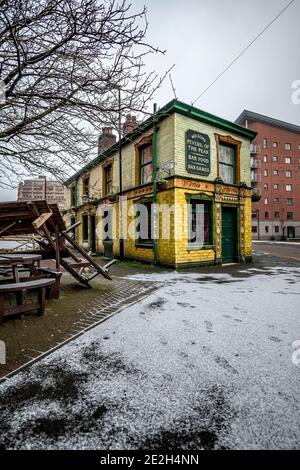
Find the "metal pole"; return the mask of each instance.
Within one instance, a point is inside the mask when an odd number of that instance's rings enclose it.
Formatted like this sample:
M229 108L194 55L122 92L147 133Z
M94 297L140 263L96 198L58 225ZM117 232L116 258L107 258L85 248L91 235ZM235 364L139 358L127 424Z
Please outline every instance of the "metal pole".
M157 264L158 259L157 254L157 226L158 228L157 219L157 129L156 118L157 106L155 102L153 109L154 116L153 117L153 218L154 240L153 239L154 246L154 264Z
M122 215L123 217L122 210L122 198L121 200L122 192L122 157L121 136L122 136L121 131L121 89L122 88L118 87L118 106L119 108L118 123L119 155L119 241L120 255L120 259L124 259L124 249L123 230Z
M258 240L260 240L260 212L257 208L256 211L257 215L258 227Z
M44 176L44 182L45 180L44 189L44 195L46 201L47 199L46 184L47 184L46 180L46 176Z

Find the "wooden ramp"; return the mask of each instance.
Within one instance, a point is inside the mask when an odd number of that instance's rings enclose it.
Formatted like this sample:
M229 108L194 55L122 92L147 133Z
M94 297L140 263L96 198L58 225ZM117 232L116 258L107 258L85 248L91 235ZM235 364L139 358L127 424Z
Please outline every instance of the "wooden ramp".
M59 271L61 266L73 276L78 281L88 287L90 287L90 281L100 274L107 279L112 280L107 269L116 261L114 260L104 266L100 266L88 253L79 246L69 233L74 227L67 229L57 204L50 204L43 200L27 202L12 202L0 203L0 238L5 239L5 237L33 234L35 242L39 245L40 249L33 252L40 253L44 259L56 259L56 269ZM79 256L72 251L72 247L79 255ZM78 221L76 226L80 224ZM89 271L87 275L85 271Z

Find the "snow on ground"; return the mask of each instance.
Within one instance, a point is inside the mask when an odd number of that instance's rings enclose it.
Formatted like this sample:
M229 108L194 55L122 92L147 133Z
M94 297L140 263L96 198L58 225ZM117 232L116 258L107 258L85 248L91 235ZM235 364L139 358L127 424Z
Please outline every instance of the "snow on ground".
M238 270L233 277L227 274L168 273L130 276L135 279L161 281L161 288L146 299L112 317L104 323L1 385L0 442L3 448L30 449L221 449L300 449L300 415L299 386L300 370L292 362L293 342L300 339L300 321L299 317L300 295L299 287L300 269L292 267L262 269Z

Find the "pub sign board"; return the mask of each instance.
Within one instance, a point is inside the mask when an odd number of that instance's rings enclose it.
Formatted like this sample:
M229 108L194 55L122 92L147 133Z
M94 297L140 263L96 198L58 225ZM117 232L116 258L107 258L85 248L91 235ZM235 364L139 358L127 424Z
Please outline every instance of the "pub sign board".
M190 173L205 176L209 176L211 169L211 158L210 139L208 135L198 132L199 131L188 130L186 133L186 170Z

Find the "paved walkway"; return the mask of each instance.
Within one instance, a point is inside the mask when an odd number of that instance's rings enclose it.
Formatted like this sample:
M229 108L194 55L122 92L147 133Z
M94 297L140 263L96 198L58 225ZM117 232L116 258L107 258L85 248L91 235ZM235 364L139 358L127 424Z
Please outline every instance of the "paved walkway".
M154 291L158 287L152 283L125 279L126 274L138 272L150 272L155 269L139 264L125 264L121 266L114 266L110 271L113 276L113 281L108 281L99 276L92 282L93 288L88 289L80 285L67 273L63 274L60 299L46 302L45 314L41 317L34 315L25 316L24 319L7 319L0 327L0 339L6 343L6 365L0 364L0 378L5 376L24 364L37 358L96 324L106 318Z

